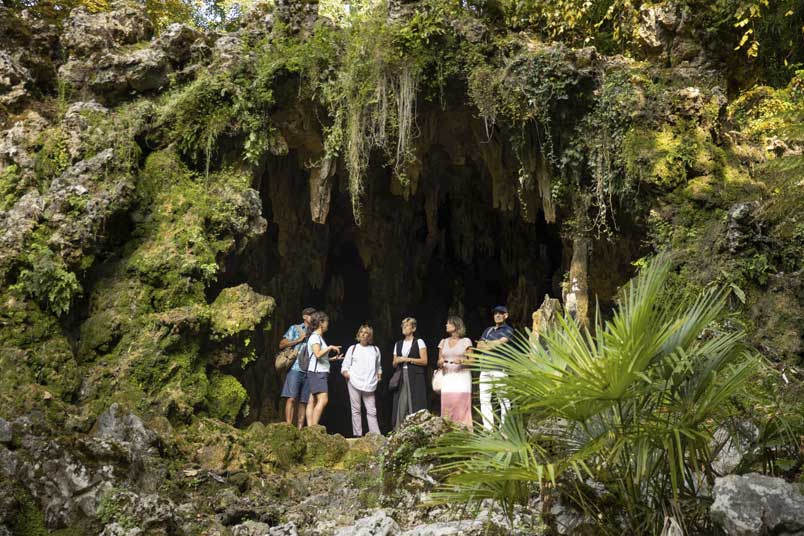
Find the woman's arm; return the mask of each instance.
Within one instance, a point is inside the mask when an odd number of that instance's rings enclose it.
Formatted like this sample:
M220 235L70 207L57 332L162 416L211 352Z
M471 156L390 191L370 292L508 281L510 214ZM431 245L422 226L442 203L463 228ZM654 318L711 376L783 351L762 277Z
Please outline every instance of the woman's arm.
M438 367L439 368L443 367L444 363L444 360L442 354L442 350L441 343L439 343L438 350L438 359L437 363Z
M335 349L339 351L341 347L337 347L330 345L322 348L320 343L313 343L312 346L313 355L318 359L328 354L331 349Z
M407 362L411 364L422 366L426 366L428 362L428 358L427 351L426 347L422 348L419 348L419 353L420 355L418 359L410 358L402 358L403 362Z
M467 338L468 344L465 348L464 353L463 365L473 364L474 360L474 356L472 351L473 349L471 340Z
M349 370L352 364L354 356L354 346L351 346L347 351L341 370L342 375L347 379L349 379Z

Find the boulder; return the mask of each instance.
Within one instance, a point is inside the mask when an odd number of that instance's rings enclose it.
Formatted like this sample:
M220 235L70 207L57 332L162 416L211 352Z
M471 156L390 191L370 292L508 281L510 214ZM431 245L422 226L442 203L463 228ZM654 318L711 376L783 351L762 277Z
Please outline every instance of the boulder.
M399 534L399 526L388 514L385 510L378 510L369 516L359 519L352 525L348 527L342 528L335 533L336 536L395 536Z
M24 101L28 96L28 86L31 79L31 74L20 62L5 50L0 50L0 105L10 107L18 104Z
M121 52L109 51L88 59L74 59L59 67L59 78L75 87L89 89L96 98L106 103L114 103L125 98L132 93L145 93L167 87L169 82L168 75L171 71L167 55L161 49L148 47L130 52Z
M746 536L760 534L804 535L804 496L800 487L778 478L752 473L745 475L730 475L716 479L713 491L714 501L710 510L710 515L714 521L721 525L729 536Z
M11 424L7 421L1 418L0 419L0 444L10 444L13 438L13 434Z
M158 438L154 432L146 428L142 420L134 414L128 414L123 412L117 403L113 403L107 410L98 417L93 435L101 439L110 439L126 445L138 453L144 454L150 451L156 446Z
M92 13L82 7L74 8L65 22L61 39L61 44L72 57L86 57L98 52L117 47L150 40L154 32L153 26L149 19L145 10L145 4L133 3L120 3L114 10Z
M748 244L755 233L752 227L753 219L753 215L758 206L758 202L745 202L732 205L728 212L728 220L726 238L729 252L734 253L738 252Z
M241 524L233 526L231 530L233 536L265 536L269 534L270 528L268 524L250 520Z
M480 536L487 533L483 522L479 520L466 519L468 520L462 520L432 523L416 526L402 532L400 532L400 536Z
M179 23L173 23L163 30L161 34L154 44L154 48L161 50L173 65L181 65L187 62L192 57L196 41L203 40L203 35L194 29L187 25Z

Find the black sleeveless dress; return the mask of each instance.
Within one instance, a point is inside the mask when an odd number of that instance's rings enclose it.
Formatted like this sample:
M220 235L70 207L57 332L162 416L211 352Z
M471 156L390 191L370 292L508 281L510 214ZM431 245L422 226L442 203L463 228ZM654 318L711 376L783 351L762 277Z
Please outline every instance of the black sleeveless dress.
M408 415L427 408L427 367L406 363L397 366L403 368L402 379L398 390L394 393L392 417L392 426L396 430L404 419ZM416 359L420 358L418 343L418 339L414 338L412 342L409 354L405 357ZM394 353L395 355L402 356L403 339L396 343Z

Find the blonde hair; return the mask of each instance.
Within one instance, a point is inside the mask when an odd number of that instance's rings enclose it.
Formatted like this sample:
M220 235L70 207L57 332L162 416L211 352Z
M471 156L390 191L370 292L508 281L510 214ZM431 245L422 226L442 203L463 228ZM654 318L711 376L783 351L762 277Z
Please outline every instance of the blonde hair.
M355 340L359 342L359 338L361 331L366 330L369 334L369 338L368 342L369 344L373 344L374 343L373 338L373 329L370 325L366 324L362 324L359 328L355 336Z
M403 319L401 323L401 327L403 327L407 324L410 324L411 327L415 329L417 326L417 320L413 317L407 317Z
M460 337L464 337L466 333L465 325L463 321L460 317L456 316L449 316L447 319L447 323L452 324L456 329L457 335Z

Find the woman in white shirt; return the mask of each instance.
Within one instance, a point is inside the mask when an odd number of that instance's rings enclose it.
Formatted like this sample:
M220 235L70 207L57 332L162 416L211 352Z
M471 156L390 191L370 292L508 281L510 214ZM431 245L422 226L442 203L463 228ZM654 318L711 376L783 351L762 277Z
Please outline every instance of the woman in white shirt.
M360 326L356 336L357 344L350 346L346 353L342 368L342 374L347 381L350 399L353 435L360 438L363 434L362 429L361 401L365 405L369 432L380 433L377 417L375 394L378 382L381 378L381 354L377 346L373 345L373 328L365 324Z
M323 338L323 334L328 330L329 319L326 313L318 311L311 316L310 328L313 332L309 337L307 342L310 359L307 375L307 380L309 387L310 397L306 409L306 415L309 426L317 425L328 402L328 376L330 368L330 361L336 361L342 359L340 346L327 345ZM332 349L338 353L333 357L328 357Z

